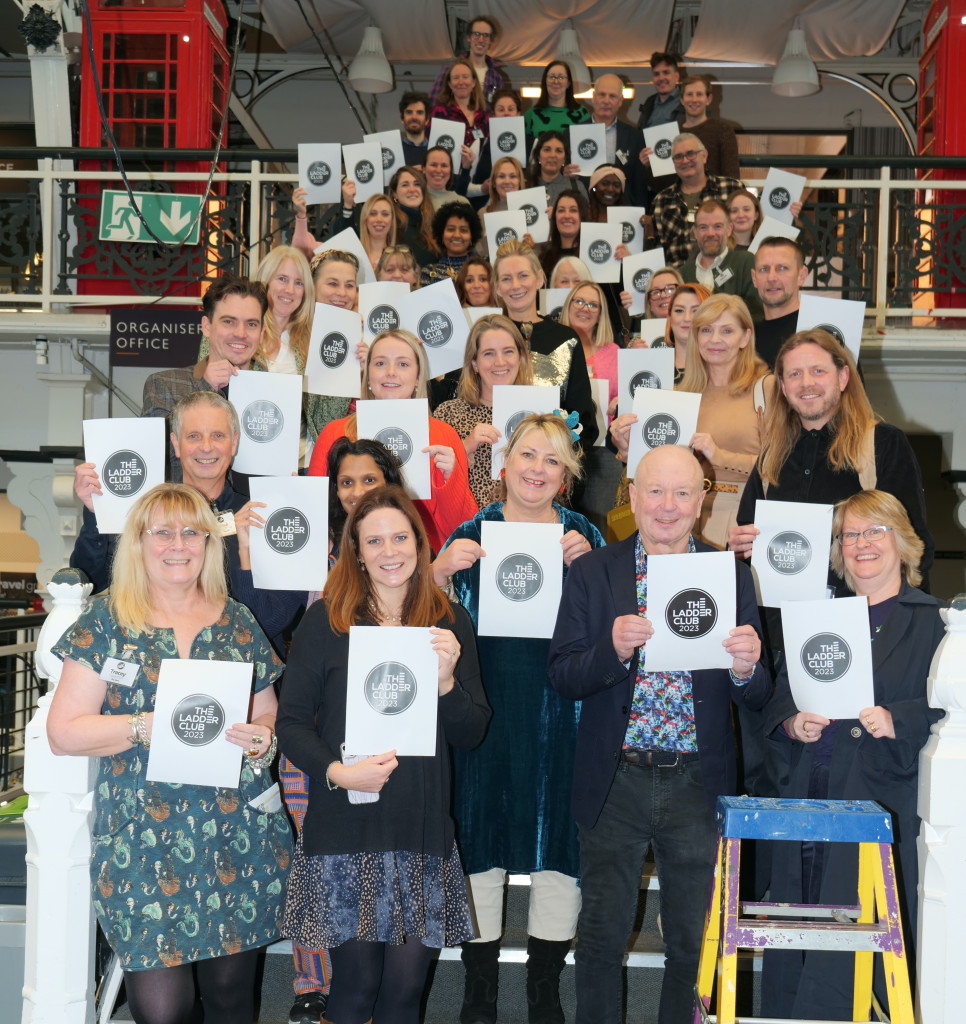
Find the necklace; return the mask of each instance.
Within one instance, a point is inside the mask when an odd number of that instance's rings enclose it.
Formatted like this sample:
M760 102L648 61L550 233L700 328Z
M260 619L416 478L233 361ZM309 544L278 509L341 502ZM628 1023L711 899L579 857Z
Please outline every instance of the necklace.
M399 623L402 619L401 615L397 616L385 613L381 613L381 621L389 623Z

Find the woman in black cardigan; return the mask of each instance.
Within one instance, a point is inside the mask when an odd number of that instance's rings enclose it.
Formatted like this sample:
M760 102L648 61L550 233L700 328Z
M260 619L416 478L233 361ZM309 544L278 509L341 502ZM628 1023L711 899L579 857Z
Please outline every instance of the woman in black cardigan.
M481 684L472 625L463 609L450 603L431 579L429 545L418 513L401 488L389 487L369 491L354 508L344 528L341 552L321 599L309 608L294 638L282 693L277 728L281 749L310 778L308 806L289 879L284 928L302 947L329 948L334 972L326 1016L340 1024L362 1024L372 1018L399 1024L418 1024L420 1003L434 948L455 945L474 936L450 809L449 744L470 749L482 740L490 715ZM385 649L391 651L393 627L429 627L429 638L438 660L438 713L435 755L428 757L396 757L394 749L355 760L341 754L345 737L349 630L353 624L386 628Z

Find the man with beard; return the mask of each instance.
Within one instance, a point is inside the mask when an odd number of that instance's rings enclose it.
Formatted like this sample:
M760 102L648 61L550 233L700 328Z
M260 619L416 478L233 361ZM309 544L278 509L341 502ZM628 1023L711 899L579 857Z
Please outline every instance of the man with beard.
M800 289L806 277L804 253L797 241L775 236L763 240L755 254L752 277L764 310L764 320L756 326L755 338L757 353L773 368L778 351L784 342L796 332L800 302Z
M760 320L763 315L762 305L753 278L755 258L747 252L730 249L728 243L732 228L725 204L715 198L704 201L697 209L692 233L698 248L696 253L679 268L684 281L700 283L714 292L736 295L744 299L754 320Z
M426 128L429 106L429 98L425 93L411 91L404 94L399 102L400 119L402 124L402 142L405 165L422 169L425 159L428 142Z

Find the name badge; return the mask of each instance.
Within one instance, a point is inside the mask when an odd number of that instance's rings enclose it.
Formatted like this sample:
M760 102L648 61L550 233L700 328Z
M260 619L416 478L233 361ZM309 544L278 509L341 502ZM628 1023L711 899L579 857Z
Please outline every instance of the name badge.
M230 510L215 513L220 536L225 537L231 536L236 534L236 527L234 517L234 513Z
M714 276L715 287L719 287L733 277L733 273L731 269L727 269L715 275Z
M626 164L628 160L628 153L623 150L617 150L615 155L620 164Z
M484 138L484 134L482 130L478 128L473 128L471 132L474 139L481 140Z
M100 675L101 679L112 684L129 688L134 682L140 669L139 664L121 659L110 658L106 660Z

